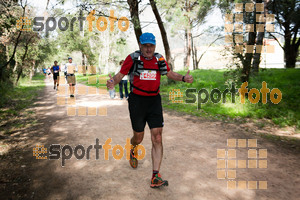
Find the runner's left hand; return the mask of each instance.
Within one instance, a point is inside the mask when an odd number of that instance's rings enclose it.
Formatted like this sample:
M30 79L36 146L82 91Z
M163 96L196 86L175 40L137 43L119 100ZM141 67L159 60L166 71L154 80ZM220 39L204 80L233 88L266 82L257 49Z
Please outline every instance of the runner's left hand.
M109 75L110 79L108 81L107 79L107 84L106 84L108 89L113 89L114 87L114 81L112 76L111 75L110 73Z
M185 82L189 83L193 83L193 79L192 75L189 75L190 71L189 69L184 78Z

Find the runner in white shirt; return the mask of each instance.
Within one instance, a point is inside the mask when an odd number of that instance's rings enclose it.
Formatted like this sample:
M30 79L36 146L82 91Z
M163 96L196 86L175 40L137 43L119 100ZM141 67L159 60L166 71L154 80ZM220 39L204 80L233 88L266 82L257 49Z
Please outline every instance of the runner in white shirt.
M74 63L72 63L72 59L70 56L68 59L69 63L65 64L64 69L64 71L66 75L67 79L67 83L69 84L70 96L70 97L74 97L76 81L75 74L75 72L79 71L78 70L77 65Z

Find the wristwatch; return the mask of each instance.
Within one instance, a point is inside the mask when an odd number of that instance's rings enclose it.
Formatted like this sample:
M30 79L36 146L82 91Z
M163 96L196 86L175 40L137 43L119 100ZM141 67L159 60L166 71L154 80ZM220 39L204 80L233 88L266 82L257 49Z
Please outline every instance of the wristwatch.
M183 83L184 82L186 81L184 80L185 76L183 76L182 79Z

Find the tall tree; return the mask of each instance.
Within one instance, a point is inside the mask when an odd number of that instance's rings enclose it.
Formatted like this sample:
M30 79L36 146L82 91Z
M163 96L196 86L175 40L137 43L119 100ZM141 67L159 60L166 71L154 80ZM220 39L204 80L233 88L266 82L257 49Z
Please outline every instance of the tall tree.
M258 73L259 69L259 65L261 60L261 53L260 51L259 53L257 48L255 48L255 52L253 58L253 65L252 63L253 71L254 73ZM263 39L265 35L265 32L258 32L257 34L256 45L263 45ZM264 1L260 0L256 0L256 3L264 3L264 11L262 12L258 12L255 8L256 14L263 14L265 19L267 11L266 6L268 0ZM260 22L260 24L266 24L264 19L264 22Z
M0 81L8 81L11 74L10 65L15 65L15 60L14 60L18 45L19 45L19 40L22 34L22 31L17 29L13 28L17 23L16 19L20 19L20 17L24 17L26 12L27 1L20 1L20 6L16 0L10 0L6 1L0 0L0 13L2 17L0 19L0 37L2 37L0 45L0 50L1 54L0 59L1 63L0 64ZM9 55L8 49L10 45L13 50L11 55ZM22 29L23 25L19 28Z
M240 78L242 82L250 81L249 80L249 78L251 73L251 69L253 69L253 71L258 72L261 54L258 51L257 45L262 45L263 40L264 36L264 31L262 32L257 32L260 31L256 29L256 25L262 22L257 22L256 18L256 14L258 14L258 12L256 12L256 6L254 6L254 12L244 12L243 10L243 23L248 24L253 24L254 31L250 32L246 34L242 34L247 36L246 43L247 45L251 45L255 46L255 53L251 52L241 51L243 52L237 52L235 51L235 47L239 45L243 47L243 44L238 44L236 41L236 32L232 32L233 40L233 46L232 48L234 57L238 58L240 61L242 65L241 76ZM235 3L248 3L248 1L242 0L221 0L219 4L220 9L224 13L231 13L232 11L235 7ZM252 3L262 3L262 0L253 0ZM264 21L263 24L265 23ZM236 64L235 62L234 65Z
M166 58L168 64L172 71L174 63L172 57L171 58L171 53L167 36L167 33L165 29L160 15L157 8L156 3L154 0L150 0L150 2L152 9L157 21L161 34L164 46Z
M139 42L139 38L142 34L141 25L140 26L139 11L139 5L140 1L136 0L127 0L128 6L129 4L129 9L131 17L131 21L133 24L136 38L137 42Z
M276 22L274 23L278 24L280 29L284 33L278 33L283 36L285 41L284 46L280 46L283 48L285 57L286 68L295 68L296 64L296 60L298 56L299 52L300 41L299 37L300 19L300 0L287 0L283 1L275 0L270 0L267 6L268 10L275 15ZM278 41L276 37L272 34L270 35Z
M169 22L173 23L173 26L176 31L183 30L184 34L184 39L185 43L184 48L185 52L184 65L187 70L190 66L190 62L192 51L192 45L193 29L204 23L205 19L208 14L212 9L215 3L215 0L174 0L166 1L160 0L160 5L167 10L167 15L166 17Z

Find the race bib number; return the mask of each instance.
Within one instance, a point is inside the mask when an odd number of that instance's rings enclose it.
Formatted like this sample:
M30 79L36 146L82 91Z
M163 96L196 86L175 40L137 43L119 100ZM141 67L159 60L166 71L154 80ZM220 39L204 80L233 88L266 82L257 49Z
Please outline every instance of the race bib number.
M55 69L54 73L58 73L60 71L56 70Z
M155 70L144 70L140 75L140 79L143 80L156 80L156 74L157 74Z

